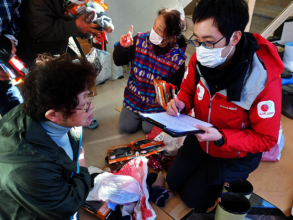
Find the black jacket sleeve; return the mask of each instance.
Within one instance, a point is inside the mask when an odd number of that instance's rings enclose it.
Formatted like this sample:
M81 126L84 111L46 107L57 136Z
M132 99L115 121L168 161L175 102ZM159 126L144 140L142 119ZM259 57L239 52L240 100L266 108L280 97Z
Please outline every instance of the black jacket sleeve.
M45 219L52 219L59 220L69 219L74 213L80 209L85 201L90 190L90 177L87 168L81 167L79 174L74 173L70 184L64 181L62 175L62 169L58 166L53 164L43 163L37 166L28 164L29 165L24 166L22 170L18 170L11 178L13 179L8 186L7 193L13 198L22 206L29 211L40 218Z
M63 1L57 0L52 1L38 0L28 0L25 8L26 10L25 17L29 32L34 39L44 42L53 42L61 40L66 40L72 36L78 36L77 28L76 25L75 20L70 20L68 21L64 14L63 9Z
M135 56L135 52L137 39L137 34L133 39L133 45L127 48L122 47L120 43L117 44L114 50L113 55L113 60L116 66L120 66L125 65L127 64L133 60Z

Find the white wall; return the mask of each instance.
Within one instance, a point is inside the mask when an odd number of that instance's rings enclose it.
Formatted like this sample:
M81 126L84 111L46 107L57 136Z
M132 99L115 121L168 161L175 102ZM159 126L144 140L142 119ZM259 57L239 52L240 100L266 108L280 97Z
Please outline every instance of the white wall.
M131 24L134 27L133 32L134 36L139 32L143 32L150 31L155 20L156 19L158 10L163 8L172 7L177 4L177 0L104 0L109 6L108 12L106 12L108 16L112 18L115 29L111 34L108 34L109 42L107 46L107 51L111 52L115 43L119 41L120 36L127 33ZM187 5L189 0L183 0L183 5Z
M284 25L282 34L281 39L279 42L280 44L284 44L289 42L293 42L293 37L292 33L293 27L293 23L292 21L290 22L285 22Z

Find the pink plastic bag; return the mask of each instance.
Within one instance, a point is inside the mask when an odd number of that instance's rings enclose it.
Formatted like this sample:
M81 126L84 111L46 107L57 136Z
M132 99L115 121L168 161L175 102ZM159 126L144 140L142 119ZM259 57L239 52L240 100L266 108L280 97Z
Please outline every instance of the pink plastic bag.
M284 135L282 133L282 125L280 124L279 136L277 145L276 145L269 150L271 151L263 152L262 156L261 161L266 162L277 162L279 161L281 156L281 152L284 146Z
M282 134L280 143L270 149L270 151L264 152L263 152L261 160L263 162L278 162L280 160L281 156L281 152L283 148L284 144L284 137Z
M148 167L147 164L148 160L144 157L140 156L131 160L125 165L121 168L121 170L116 174L121 175L130 176L137 180L139 183L144 195L142 197L137 203L137 204L134 209L134 219L141 220L141 219L146 220L152 220L156 218L156 215L149 202L148 203L149 194L147 189L146 180L148 171Z

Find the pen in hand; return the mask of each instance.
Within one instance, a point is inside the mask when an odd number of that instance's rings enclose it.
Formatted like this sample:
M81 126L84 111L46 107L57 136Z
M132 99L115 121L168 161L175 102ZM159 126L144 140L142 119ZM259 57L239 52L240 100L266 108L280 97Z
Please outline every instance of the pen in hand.
M177 99L178 101L178 98L176 94L174 94L176 106L177 110L178 110L177 115L179 118L180 114L179 109L177 104L176 101Z

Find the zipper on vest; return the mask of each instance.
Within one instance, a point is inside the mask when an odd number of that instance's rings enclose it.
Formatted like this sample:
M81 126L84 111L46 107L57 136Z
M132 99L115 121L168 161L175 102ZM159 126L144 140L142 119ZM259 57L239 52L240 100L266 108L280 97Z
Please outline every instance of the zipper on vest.
M215 94L211 97L209 105L209 107L208 123L210 123L211 110L212 102L212 101L215 96ZM207 141L206 149L206 153L208 154L209 148L209 141Z

